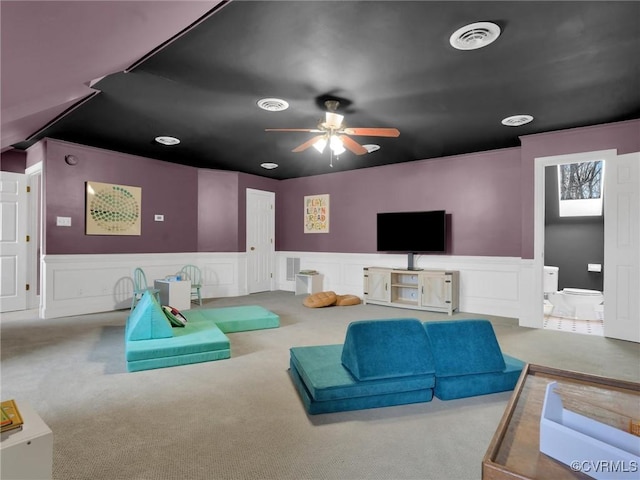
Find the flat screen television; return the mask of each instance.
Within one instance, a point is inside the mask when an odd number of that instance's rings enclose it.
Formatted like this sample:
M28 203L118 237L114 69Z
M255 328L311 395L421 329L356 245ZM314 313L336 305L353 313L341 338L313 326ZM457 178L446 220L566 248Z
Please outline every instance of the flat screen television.
M395 212L377 213L377 251L386 252L405 253L409 254L408 263L408 269L415 270L413 263L413 253L444 253L446 249L446 213L443 209L433 211Z

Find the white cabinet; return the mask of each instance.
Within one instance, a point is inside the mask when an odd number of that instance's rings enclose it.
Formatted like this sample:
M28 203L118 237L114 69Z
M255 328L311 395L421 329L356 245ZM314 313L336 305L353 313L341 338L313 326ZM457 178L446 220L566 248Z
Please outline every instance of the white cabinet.
M459 303L459 290L458 286L459 272L455 271L425 271L420 274L422 284L420 304L426 310L445 312L451 314L458 309Z
M160 304L171 306L179 310L187 310L191 308L191 282L187 280L180 281L154 280L154 288L159 290Z
M296 276L295 291L295 295L306 294L312 294L317 293L322 291L323 285L323 276L320 274L305 274L297 273Z
M364 268L364 298L370 302L390 302L390 291L391 275L390 270L370 269Z
M364 302L367 303L449 313L450 316L458 307L459 297L458 286L459 272L455 271L421 270L407 270L386 268L370 267L364 269Z
M22 430L5 432L1 434L0 449L0 478L16 480L52 479L53 449L53 435L51 430L29 404L23 401L18 401L17 405L24 422Z

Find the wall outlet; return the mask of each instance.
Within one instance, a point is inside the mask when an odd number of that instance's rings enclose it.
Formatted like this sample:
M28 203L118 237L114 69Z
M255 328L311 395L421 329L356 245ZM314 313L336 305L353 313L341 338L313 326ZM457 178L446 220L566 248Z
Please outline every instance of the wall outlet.
M65 226L69 227L72 225L72 221L71 217L64 217L58 216L56 219L56 225L59 226Z
M164 220L164 215L160 214L155 214L154 216L154 220L157 222L163 222Z

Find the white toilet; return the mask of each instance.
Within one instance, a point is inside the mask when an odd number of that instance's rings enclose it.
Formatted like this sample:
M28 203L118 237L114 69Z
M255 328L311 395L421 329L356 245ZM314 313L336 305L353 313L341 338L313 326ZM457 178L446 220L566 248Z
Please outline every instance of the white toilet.
M575 288L565 288L560 292L558 292L558 274L559 268L552 266L544 266L544 274L543 287L545 295L545 313L549 313L546 307L550 303L553 307L553 314L557 316L594 320L598 319L597 312L597 306L603 303L604 299L602 292L594 290Z

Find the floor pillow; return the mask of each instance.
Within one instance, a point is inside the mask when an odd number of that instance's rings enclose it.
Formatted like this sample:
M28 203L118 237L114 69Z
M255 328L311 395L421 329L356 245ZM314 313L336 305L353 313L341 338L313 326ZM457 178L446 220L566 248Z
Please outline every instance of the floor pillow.
M303 301L303 305L310 308L319 308L334 305L337 299L335 292L331 291L327 291L325 292L320 292L307 296Z
M359 297L354 295L337 295L336 305L339 306L346 306L357 305L361 303L361 301Z

